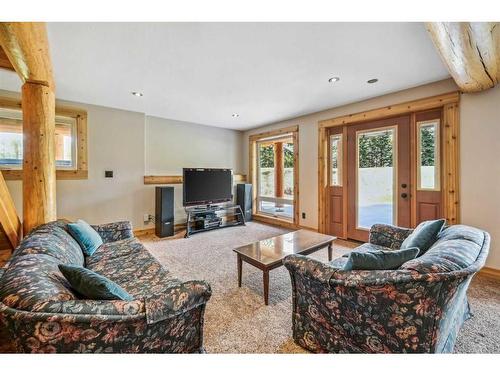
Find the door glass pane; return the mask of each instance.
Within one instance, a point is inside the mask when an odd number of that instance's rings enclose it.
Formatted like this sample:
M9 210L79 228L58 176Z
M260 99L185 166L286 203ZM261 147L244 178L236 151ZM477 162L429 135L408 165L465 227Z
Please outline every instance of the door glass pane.
M394 188L395 177L394 160L396 160L395 149L395 140L396 133L395 128L386 128L384 129L360 132L357 132L357 227L369 229L372 225L377 223L388 224L394 224L395 208L394 200L395 196Z
M293 199L294 193L294 152L293 148L294 146L292 142L283 143L283 150L284 156L283 154L284 166L284 178L283 183L284 188L283 192L284 198Z
M289 219L293 218L294 180L294 147L293 138L284 136L279 138L264 140L257 143L258 157L258 186L257 211L266 214L278 217Z
M274 155L274 144L259 144L258 148L259 166L259 196L266 196L270 197L274 196L275 188Z
M438 141L439 130L438 121L433 122L418 123L418 189L429 190L439 190L439 148L439 139Z
M338 134L339 135L334 135L330 136L330 166L331 170L330 183L331 186L341 186L342 184L341 166L342 162L342 135Z

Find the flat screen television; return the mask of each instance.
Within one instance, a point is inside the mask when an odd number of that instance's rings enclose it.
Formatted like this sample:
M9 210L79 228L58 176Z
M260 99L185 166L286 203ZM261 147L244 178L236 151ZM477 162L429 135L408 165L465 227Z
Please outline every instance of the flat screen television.
M233 175L231 169L213 169L191 168L183 168L183 206L207 205L215 203L220 203L232 201Z

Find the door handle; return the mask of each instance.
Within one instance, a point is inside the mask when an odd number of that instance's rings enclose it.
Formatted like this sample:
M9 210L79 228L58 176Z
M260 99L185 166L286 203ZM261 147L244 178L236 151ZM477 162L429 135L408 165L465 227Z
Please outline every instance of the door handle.
M406 199L408 196L408 194L406 193L402 193L401 195L401 199L402 198Z

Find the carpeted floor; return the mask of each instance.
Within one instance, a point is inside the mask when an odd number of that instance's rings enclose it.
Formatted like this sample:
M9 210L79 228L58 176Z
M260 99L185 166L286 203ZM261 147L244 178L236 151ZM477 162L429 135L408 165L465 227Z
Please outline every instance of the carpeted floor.
M283 266L270 272L270 295L269 306L264 306L262 288L262 272L243 262L243 278L242 287L238 289L237 282L236 255L231 248L287 232L284 230L250 221L246 227L237 227L198 234L190 238L160 239L153 236L145 236L140 239L158 260L163 264L179 279L205 279L212 285L213 295L207 306L205 322L205 347L208 353L304 353L303 349L296 345L291 338L291 286L288 272ZM469 289L469 297L474 317L466 322L460 333L455 349L459 353L500 353L500 283L476 275ZM357 244L338 240L334 247L334 257L340 256L348 251ZM324 249L310 255L315 258L326 261L328 252Z
M154 256L176 276L181 279L205 279L212 285L213 295L207 306L205 320L205 347L208 353L305 353L303 349L296 345L291 338L291 288L289 274L283 266L270 272L270 306L264 306L262 288L262 272L247 264L243 263L243 281L242 288L237 288L236 254L231 250L235 247L286 232L284 230L250 221L246 227L237 227L198 234L188 239L178 236L174 239L159 239L153 236L141 236L141 240ZM455 350L459 353L500 353L500 282L477 276L472 281L468 294L474 317L465 323L459 335ZM349 251L356 244L344 241L336 241L334 248L334 257L339 256ZM0 353L11 352L10 339L0 324ZM315 258L326 261L328 252L324 249L310 255Z

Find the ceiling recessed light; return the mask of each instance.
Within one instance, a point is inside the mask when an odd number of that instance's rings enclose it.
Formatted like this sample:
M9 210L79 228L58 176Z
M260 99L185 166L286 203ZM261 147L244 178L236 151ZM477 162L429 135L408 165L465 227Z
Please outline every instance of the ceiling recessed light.
M234 118L238 118L239 116L239 114L235 113L233 113L232 116Z
M372 84L378 82L378 79L376 78L372 78L374 79L369 79L367 82L367 83Z
M328 82L333 83L337 82L341 79L338 77L331 77L328 81Z
M134 91L132 93L131 91L132 95L139 97L143 97L143 93L142 92L138 92Z

